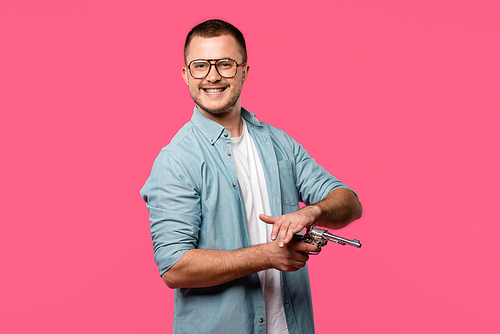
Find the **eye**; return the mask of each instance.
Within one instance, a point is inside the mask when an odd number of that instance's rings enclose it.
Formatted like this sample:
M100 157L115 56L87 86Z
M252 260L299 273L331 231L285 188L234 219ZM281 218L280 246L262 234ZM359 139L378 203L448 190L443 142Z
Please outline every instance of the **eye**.
M192 68L197 69L206 69L208 65L206 64L208 63L202 62L196 62L192 64Z
M219 60L217 64L219 68L224 69L228 69L235 65L234 64L231 60Z

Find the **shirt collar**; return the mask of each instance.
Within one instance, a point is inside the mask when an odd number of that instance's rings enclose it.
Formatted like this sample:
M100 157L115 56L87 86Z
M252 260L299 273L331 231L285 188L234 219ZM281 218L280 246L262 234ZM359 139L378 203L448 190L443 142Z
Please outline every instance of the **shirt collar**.
M195 125L203 134L212 145L217 141L224 132L225 128L221 125L205 116L204 114L200 112L198 108L195 105L193 115L191 120ZM257 126L262 126L260 122L256 119L255 115L244 108L241 108L241 117L251 124Z
M251 124L257 126L262 126L261 122L259 122L254 114L244 108L241 108L241 114L243 118Z

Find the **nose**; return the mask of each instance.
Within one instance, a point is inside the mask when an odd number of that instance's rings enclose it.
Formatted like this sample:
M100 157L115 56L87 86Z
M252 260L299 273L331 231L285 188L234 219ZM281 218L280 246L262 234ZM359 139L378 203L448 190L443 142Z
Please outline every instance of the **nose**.
M221 78L216 68L216 64L210 64L210 68L208 73L205 79L210 82L216 82L220 80Z

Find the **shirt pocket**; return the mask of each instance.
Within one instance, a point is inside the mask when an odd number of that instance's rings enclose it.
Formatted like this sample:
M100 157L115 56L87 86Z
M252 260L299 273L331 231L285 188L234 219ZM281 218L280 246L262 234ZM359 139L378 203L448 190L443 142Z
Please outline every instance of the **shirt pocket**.
M296 187L295 176L293 165L292 161L288 160L278 161L279 175L280 180L281 198L282 204L294 207L298 205L298 195Z

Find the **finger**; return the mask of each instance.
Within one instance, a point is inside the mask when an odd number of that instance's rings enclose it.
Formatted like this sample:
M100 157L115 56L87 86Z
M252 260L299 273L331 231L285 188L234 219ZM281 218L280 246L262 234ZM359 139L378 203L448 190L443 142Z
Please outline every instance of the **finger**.
M302 231L302 230L306 227L301 225L303 224L297 224L297 226L293 229L293 233L296 234Z
M298 224L292 220L291 221L289 217L288 220L283 222L281 225L280 232L280 240L283 244L283 246L289 243L293 238L295 234L294 229L292 226Z
M295 268L299 269L304 267L306 263L305 261L296 261L294 265L292 266Z
M319 247L318 246L307 243L306 243L299 241L292 240L289 245L292 249L298 252L302 252L306 253L311 252L315 252L319 251Z
M259 217L262 221L268 224L274 224L274 225L271 232L271 239L272 241L276 240L280 226L280 224L276 222L278 222L280 217L269 216L264 214L260 214Z
M264 214L260 214L259 217L262 221L268 224L274 224L279 218L280 217L269 216Z
M299 252L297 253L303 254L307 257L305 261L304 262L310 261L309 260L309 253L305 252Z
M300 270L298 269L302 269L299 267L290 267L282 271L290 272L294 272Z
M304 243L308 246L305 248L307 248L306 252L309 253L309 252L314 253L316 253L320 251L320 248L318 246L306 243Z
M286 244L292 240L292 239L295 234L293 231L293 229L289 228L287 231L287 232L284 238L284 244Z
M293 263L287 264L284 270L283 271L291 272L300 270L302 268L306 265L304 264L306 263L298 261L296 262L294 261Z
M296 252L296 256L293 258L297 261L303 262L304 263L308 261L309 257L308 253L304 252L298 252L300 251Z
M278 218L275 222L272 229L271 234L271 240L275 241L278 236L278 233L280 233L280 231L282 224L283 221L282 220Z
M289 229L289 223L285 222L284 222L279 225L281 225L279 231L279 247L283 247L290 241L288 240L286 240ZM285 239L286 241L285 243Z

